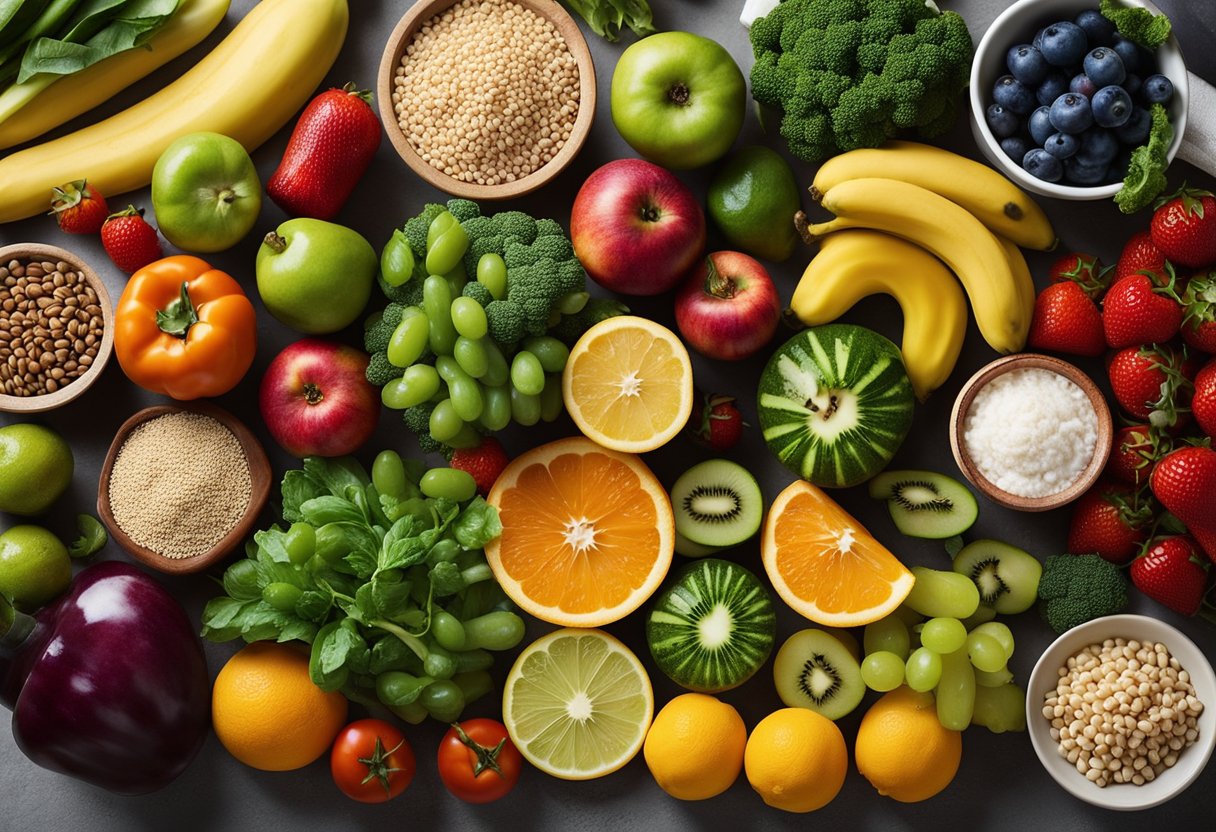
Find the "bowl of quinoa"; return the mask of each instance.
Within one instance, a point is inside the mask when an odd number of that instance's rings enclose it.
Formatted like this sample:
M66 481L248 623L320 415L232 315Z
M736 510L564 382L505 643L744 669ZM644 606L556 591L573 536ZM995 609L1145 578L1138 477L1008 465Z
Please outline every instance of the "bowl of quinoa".
M596 84L591 54L576 22L553 0L419 0L408 10L390 36L380 66L377 92L382 120L391 143L408 166L430 185L455 196L478 200L508 199L532 192L558 175L574 158L589 134L595 112Z

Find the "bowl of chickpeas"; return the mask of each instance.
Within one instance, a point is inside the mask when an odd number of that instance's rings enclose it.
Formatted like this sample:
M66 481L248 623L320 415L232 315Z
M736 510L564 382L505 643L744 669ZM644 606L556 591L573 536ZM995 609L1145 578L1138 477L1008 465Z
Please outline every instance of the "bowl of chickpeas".
M407 11L390 36L381 61L377 91L382 120L393 147L410 168L433 187L455 196L477 200L509 199L535 191L558 175L575 158L591 130L596 105L596 80L591 54L576 22L555 0L419 0Z
M1065 789L1083 801L1111 810L1136 811L1160 805L1182 792L1199 777L1216 747L1216 675L1202 651L1179 630L1155 618L1137 615L1118 615L1099 618L1073 628L1056 639L1039 658L1031 674L1026 691L1027 726L1036 754L1050 775Z

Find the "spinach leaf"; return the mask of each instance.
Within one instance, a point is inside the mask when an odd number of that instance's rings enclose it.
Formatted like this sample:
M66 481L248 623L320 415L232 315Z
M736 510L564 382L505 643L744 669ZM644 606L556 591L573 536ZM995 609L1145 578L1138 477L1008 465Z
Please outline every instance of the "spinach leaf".
M319 623L323 622L331 610L333 602L332 596L323 592L312 590L306 590L296 602L295 611L296 615L303 619Z
M270 561L277 563L290 563L290 558L285 544L286 536L284 532L275 525L269 529L255 533L254 538L260 556L263 552Z
M202 619L203 624L201 636L211 641L218 642L227 641L240 636L242 628L240 617L248 602L225 597L211 599L204 608Z
M0 47L6 46L20 36L38 17L48 5L49 0L0 0Z
M453 534L458 543L465 549L480 549L501 534L502 529L497 510L486 502L482 497L478 496L465 507L453 524Z
M17 82L21 84L38 74L67 75L76 73L111 56L140 46L158 29L165 24L176 10L180 0L91 0L73 19L67 32L56 37L44 36L33 41L23 56Z
M8 77L16 74L11 66L6 66L10 60L22 52L29 42L46 35L51 35L62 27L76 7L80 5L81 0L52 0L37 18L15 38L0 50L0 67L4 67L0 77Z

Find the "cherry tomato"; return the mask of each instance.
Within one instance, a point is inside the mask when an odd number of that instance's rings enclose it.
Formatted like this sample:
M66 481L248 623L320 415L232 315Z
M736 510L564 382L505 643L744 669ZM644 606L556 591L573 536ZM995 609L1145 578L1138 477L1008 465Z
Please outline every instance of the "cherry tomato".
M495 720L480 718L454 724L441 741L438 753L438 765L441 778L448 790L457 797L469 803L481 804L496 801L510 792L518 782L522 765L522 757L510 738L503 724Z
M390 723L375 719L362 719L347 725L337 736L331 754L331 771L337 787L349 797L362 803L383 803L399 795L412 781L415 771L415 755L400 731Z

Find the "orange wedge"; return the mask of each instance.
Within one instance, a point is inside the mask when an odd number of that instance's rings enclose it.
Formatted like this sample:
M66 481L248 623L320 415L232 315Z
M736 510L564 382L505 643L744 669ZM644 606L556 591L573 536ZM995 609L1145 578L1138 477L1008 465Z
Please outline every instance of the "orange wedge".
M775 590L790 607L815 623L835 627L863 626L892 613L910 592L915 580L913 574L859 523L818 487L800 479L786 488L774 501L765 522L762 546L762 561Z
M619 620L640 606L661 583L671 563L674 547L674 518L666 490L638 457L609 450L583 437L558 440L529 451L512 461L498 478L487 499L497 508L504 531L484 549L489 563L501 587L517 605L539 619L564 626L596 627Z
M672 331L652 321L634 316L617 316L594 325L574 344L563 373L562 388L565 408L584 435L607 448L629 453L653 451L670 440L686 425L693 405L693 380L691 362L686 348Z

